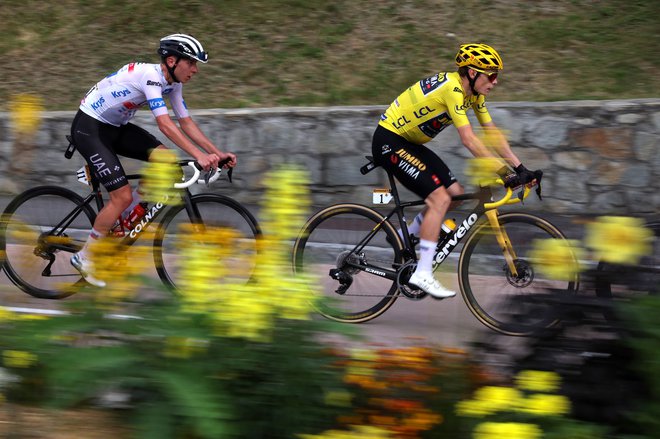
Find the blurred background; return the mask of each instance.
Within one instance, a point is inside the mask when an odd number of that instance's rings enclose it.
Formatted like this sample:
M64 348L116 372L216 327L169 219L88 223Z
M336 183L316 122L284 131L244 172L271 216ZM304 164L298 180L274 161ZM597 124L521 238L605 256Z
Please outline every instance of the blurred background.
M130 61L158 62L155 48L161 36L184 31L200 38L210 55L211 63L201 66L199 76L185 88L190 108L219 108L324 105L388 104L397 94L424 75L454 68L453 61L458 45L468 41L481 41L492 45L503 54L505 69L493 101L545 101L583 99L643 98L657 96L658 85L654 78L660 63L656 55L660 37L656 19L660 6L654 1L542 1L525 2L502 0L488 2L414 1L338 1L334 2L289 0L261 1L100 1L6 1L0 14L5 31L0 48L10 62L5 63L0 96L4 110L12 93L29 92L44 96L46 110L75 110L80 99L96 81Z
M144 252L126 265L144 273L103 294L88 287L65 301L49 302L26 296L0 274L0 350L0 437L71 437L204 438L227 437L387 438L440 437L472 438L658 438L660 399L657 310L657 273L642 268L657 267L658 243L646 223L657 219L660 201L656 182L660 174L660 81L656 79L660 63L659 1L405 1L229 0L207 1L4 1L0 10L3 32L0 47L5 57L0 84L0 208L4 208L16 193L39 184L59 184L83 193L75 174L83 159L63 160L71 120L83 95L98 81L130 61L159 62L155 51L160 37L177 32L190 33L202 42L211 59L185 88L186 104L217 145L240 153L233 185L210 189L236 197L253 211L269 236L270 261L261 261L258 288L228 287L224 297L209 284L190 288L211 301L193 311L154 282L153 263ZM494 333L479 324L458 297L450 301L401 301L376 321L357 327L326 322L300 301L298 284L288 274L290 245L306 216L328 202L353 201L369 204L371 190L384 182L383 175L357 173L380 112L403 90L424 76L455 69L453 60L459 45L473 40L490 44L503 55L504 71L489 99L495 122L507 131L514 147L531 166L549 170L544 204L530 199L523 209L543 213L585 250L583 287L578 298L560 303L563 324L537 337L513 338ZM446 154L449 165L461 176L467 157L451 127L433 142L456 148ZM600 215L617 215L587 246L588 226ZM198 261L190 279L216 276L213 263ZM456 285L456 259L443 265L442 280ZM148 110L142 110L134 121L159 135ZM303 164L293 177L276 164ZM143 164L126 162L129 169L139 170Z

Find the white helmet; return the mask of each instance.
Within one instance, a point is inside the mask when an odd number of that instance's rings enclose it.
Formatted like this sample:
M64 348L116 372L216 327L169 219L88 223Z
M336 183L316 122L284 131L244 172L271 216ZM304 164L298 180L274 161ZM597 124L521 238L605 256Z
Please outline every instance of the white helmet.
M173 34L161 38L158 50L159 55L163 58L170 56L182 57L196 60L206 64L208 60L208 55L204 50L200 42L192 36L184 34Z

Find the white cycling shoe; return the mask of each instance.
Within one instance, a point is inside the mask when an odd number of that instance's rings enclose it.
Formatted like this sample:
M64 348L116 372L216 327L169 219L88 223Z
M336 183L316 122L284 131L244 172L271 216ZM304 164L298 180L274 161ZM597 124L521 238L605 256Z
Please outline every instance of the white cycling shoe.
M408 282L409 284L418 288L436 298L441 299L453 297L456 295L456 292L447 289L440 284L435 278L432 273L424 273L419 271L415 271L410 278Z
M93 264L81 257L79 253L75 253L70 260L71 265L78 270L86 282L94 286L102 288L106 286L106 282L93 276Z

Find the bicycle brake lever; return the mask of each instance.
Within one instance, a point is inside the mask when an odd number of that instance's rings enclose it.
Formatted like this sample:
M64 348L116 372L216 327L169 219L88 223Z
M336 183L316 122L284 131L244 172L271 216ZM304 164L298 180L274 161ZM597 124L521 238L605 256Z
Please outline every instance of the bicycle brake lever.
M227 172L228 179L231 184L232 181L232 177L233 169L235 168L229 168Z
M541 182L543 175L543 171L539 170L535 170L534 173L537 184L536 193L540 201L541 199L542 201L541 188Z
M213 173L214 173L215 169L212 167L211 167L208 172L205 173L205 175L204 180L207 187L210 187L210 178Z

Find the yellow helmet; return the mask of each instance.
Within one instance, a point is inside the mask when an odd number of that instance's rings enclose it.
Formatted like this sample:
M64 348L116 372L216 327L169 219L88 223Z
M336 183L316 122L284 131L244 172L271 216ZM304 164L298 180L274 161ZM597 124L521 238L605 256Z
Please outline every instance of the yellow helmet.
M497 51L490 46L482 43L472 43L461 45L455 59L458 66L461 67L466 66L483 73L495 71L503 69L503 63L501 58Z

